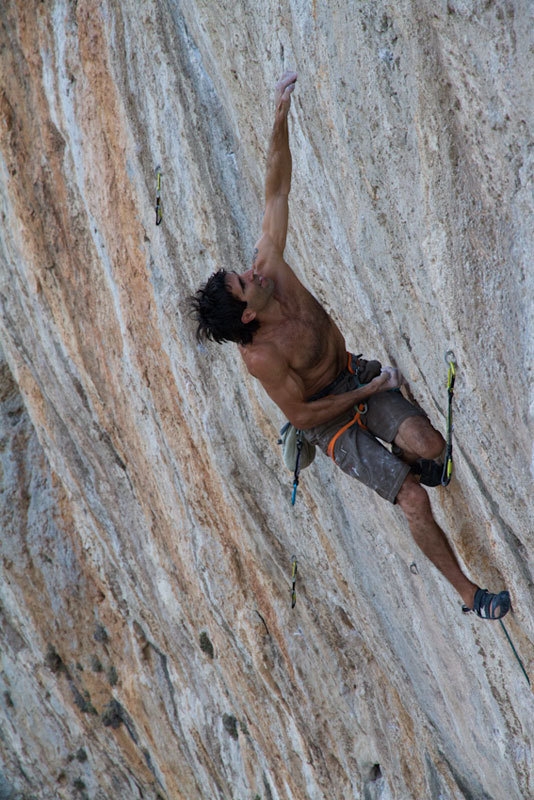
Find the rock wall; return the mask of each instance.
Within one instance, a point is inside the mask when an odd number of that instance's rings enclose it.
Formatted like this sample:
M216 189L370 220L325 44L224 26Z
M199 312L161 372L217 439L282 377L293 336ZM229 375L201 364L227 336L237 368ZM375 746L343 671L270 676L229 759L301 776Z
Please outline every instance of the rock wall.
M268 1L150 0L6 0L0 6L0 304L1 366L0 798L300 800L516 799L534 797L532 759L534 704L529 684L501 626L462 616L459 599L416 549L402 515L320 458L302 476L296 507L290 505L291 480L275 443L282 416L243 369L233 345L200 347L188 314L187 297L219 266L246 269L261 224L263 179L275 80L285 67L300 71L291 114L294 173L287 258L337 320L351 348L399 365L435 425L444 431L447 398L445 352L453 349L458 363L455 402L455 476L448 489L432 489L432 508L473 580L494 589L510 587L515 607L505 625L528 675L534 668L532 601L533 354L533 5L527 0ZM161 166L162 225L155 227L156 166ZM291 557L298 558L297 604L291 609Z

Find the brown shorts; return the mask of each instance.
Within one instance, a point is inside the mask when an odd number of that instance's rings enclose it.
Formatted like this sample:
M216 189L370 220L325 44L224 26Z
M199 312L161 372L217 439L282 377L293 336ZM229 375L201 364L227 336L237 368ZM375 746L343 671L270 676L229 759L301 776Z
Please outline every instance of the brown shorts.
M391 390L374 394L366 401L367 411L360 416L367 430L356 423L352 425L337 438L334 448L334 461L345 472L365 484L391 503L395 502L398 492L410 470L409 466L390 452L378 439L389 443L393 441L402 422L407 418L413 416L426 416L422 410L405 399L399 390ZM330 442L338 431L352 420L355 412L351 410L324 424L304 431L305 438L326 453ZM357 376L346 370L319 394L323 395L343 393L359 387Z

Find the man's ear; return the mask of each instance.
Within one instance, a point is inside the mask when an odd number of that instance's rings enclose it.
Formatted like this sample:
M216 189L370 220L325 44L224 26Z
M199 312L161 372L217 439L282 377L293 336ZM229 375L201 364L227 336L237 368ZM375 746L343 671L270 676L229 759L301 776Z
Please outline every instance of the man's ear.
M245 308L242 315L241 320L244 324L247 324L256 318L256 311L253 310L248 307L246 308Z

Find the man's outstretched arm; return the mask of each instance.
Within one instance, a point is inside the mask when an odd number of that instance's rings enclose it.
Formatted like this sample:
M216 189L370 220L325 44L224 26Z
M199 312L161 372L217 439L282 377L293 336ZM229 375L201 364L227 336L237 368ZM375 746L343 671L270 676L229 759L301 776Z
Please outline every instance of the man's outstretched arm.
M275 104L276 102L275 119L270 141L268 153L265 184L265 210L262 227L262 233L268 235L282 254L285 247L288 224L288 197L291 186L292 160L289 144L288 115L291 103L291 94L294 90L297 77L297 72L286 72L276 85Z

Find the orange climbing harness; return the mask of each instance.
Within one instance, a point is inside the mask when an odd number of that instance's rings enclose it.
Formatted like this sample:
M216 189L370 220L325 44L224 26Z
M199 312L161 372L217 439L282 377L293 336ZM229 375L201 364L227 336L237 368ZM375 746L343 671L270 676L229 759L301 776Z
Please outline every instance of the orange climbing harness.
M367 404L365 403L358 404L355 416L346 424L339 429L334 435L330 441L327 448L327 455L335 461L334 449L337 441L341 435L355 424L357 423L362 429L367 430L367 428L360 417L367 412ZM355 374L351 364L352 357L351 353L347 353L348 359L347 369L351 374Z

